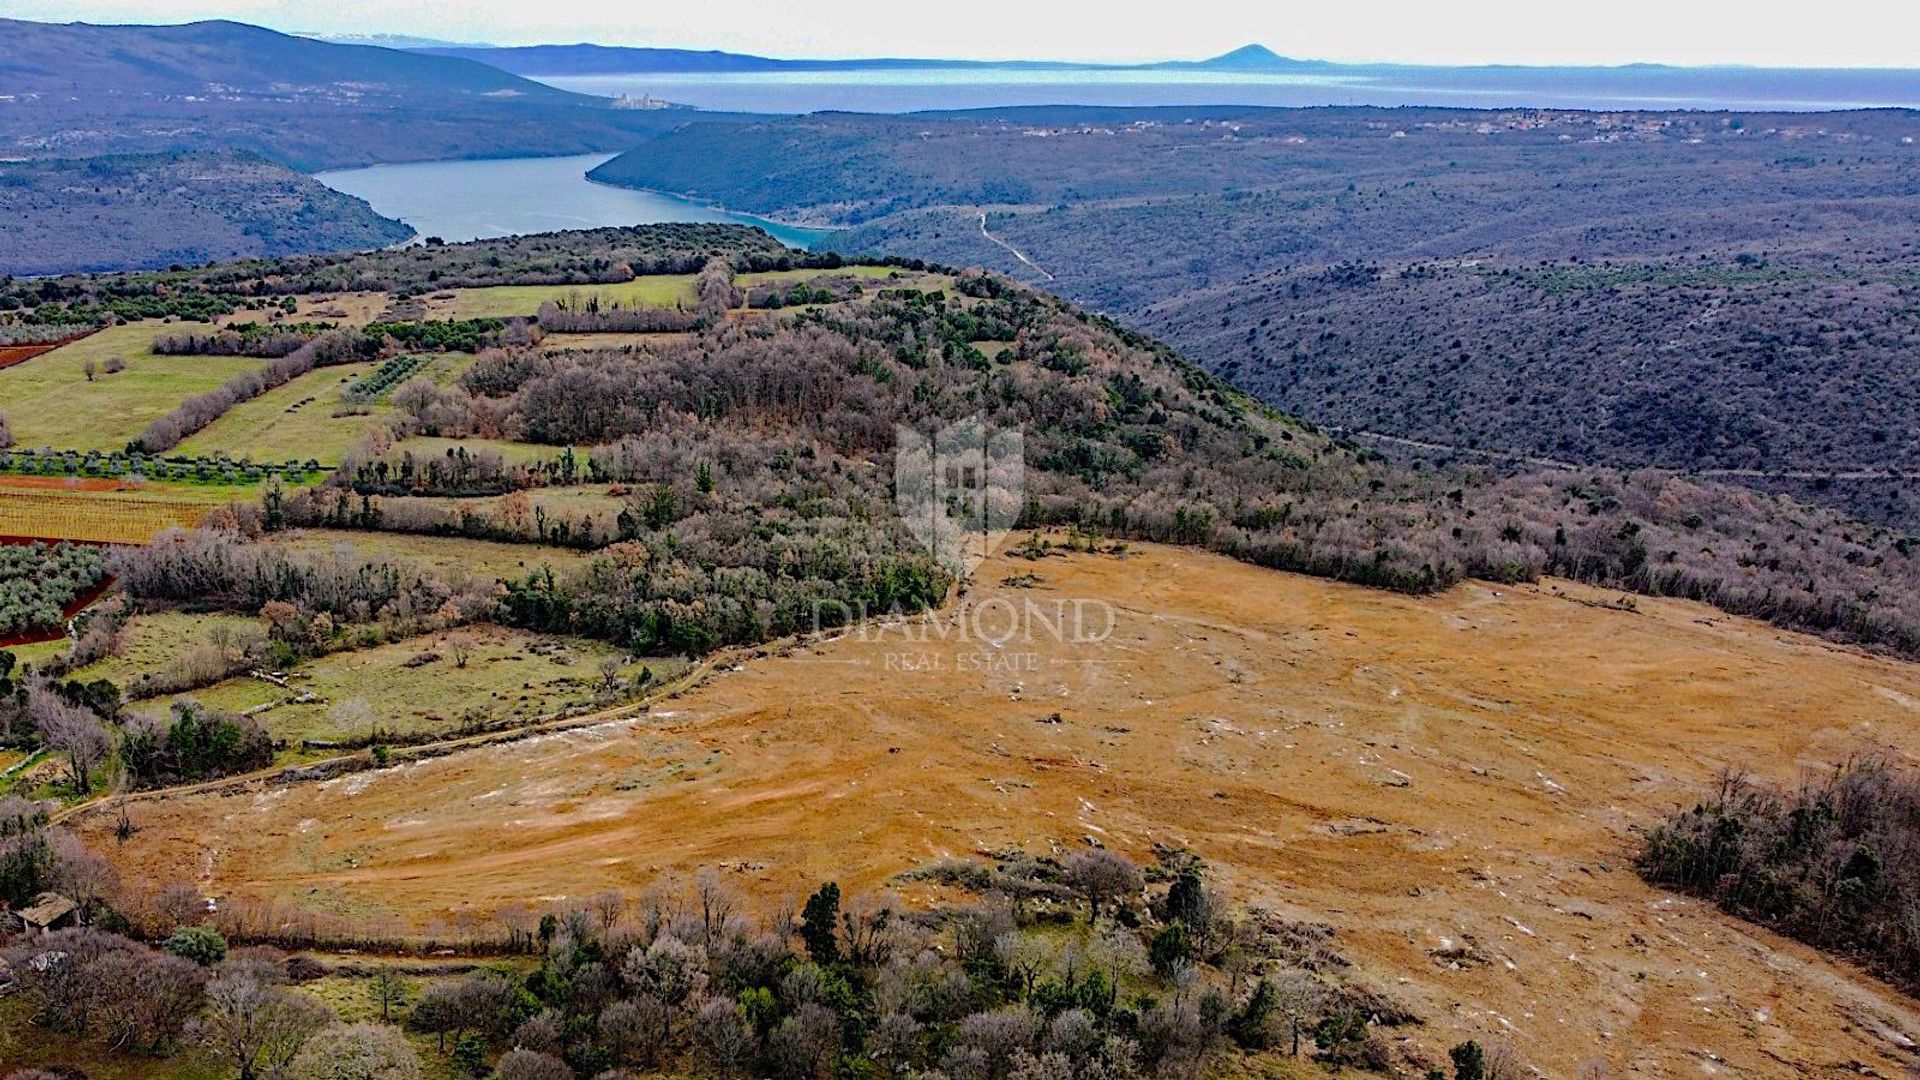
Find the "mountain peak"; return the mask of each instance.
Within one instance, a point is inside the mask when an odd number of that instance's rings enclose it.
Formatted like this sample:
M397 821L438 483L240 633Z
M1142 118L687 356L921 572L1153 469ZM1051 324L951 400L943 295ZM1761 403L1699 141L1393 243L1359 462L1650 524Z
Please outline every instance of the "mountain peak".
M1263 45L1255 43L1246 45L1225 54L1202 61L1201 66L1216 68L1245 69L1260 69L1290 66L1298 62L1279 55Z

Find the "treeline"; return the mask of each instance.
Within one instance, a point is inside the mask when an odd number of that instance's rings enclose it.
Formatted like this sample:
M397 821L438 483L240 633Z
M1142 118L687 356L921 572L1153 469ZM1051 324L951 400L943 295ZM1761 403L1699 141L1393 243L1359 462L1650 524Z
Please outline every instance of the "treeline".
M838 268L849 263L835 253L813 254L789 249L756 228L712 223L671 223L490 239L458 244L430 244L400 249L234 262L193 269L11 280L0 278L0 313L12 313L14 323L97 325L167 318L206 323L239 310L275 307L284 296L366 291L419 295L438 290L509 285L601 285L627 282L641 276L696 273L716 256L729 260L741 272ZM861 265L894 265L917 270L928 268L921 259L855 259Z
M188 321L211 323L215 318L233 314L244 302L229 297L192 289L172 293L158 283L135 286L130 290L109 285L97 291L82 285L73 288L63 283L69 279L46 279L13 282L10 289L0 277L0 312L13 311L22 325L82 325L92 328L124 323L172 318Z
M126 595L135 602L215 605L253 615L277 601L293 607L301 629L281 628L282 637L307 636L317 645L346 632L348 624L378 623L392 628L393 636L411 636L478 618L493 606L492 581L450 580L416 563L335 550L305 551L268 543L251 543L234 531L164 532L145 548L115 549L109 563Z
M494 495L524 489L606 479L601 475L587 476L588 469L570 447L549 458L527 461L510 461L498 450L484 447L473 451L464 446L452 446L437 454L408 450L368 458L358 451L346 458L335 478L359 495L422 495L468 497Z
M389 339L402 349L424 351L443 351L476 353L484 346L495 343L508 328L508 320L493 318L430 320L367 323L360 332L372 339Z
M1645 836L1636 862L1647 881L1709 899L1730 913L1758 922L1822 949L1857 959L1910 993L1920 992L1920 927L1913 914L1920 909L1920 776L1880 759L1857 759L1785 791L1736 775L1726 776L1708 799L1661 822Z
M643 275L696 273L715 254L738 260L744 269L783 269L819 261L819 257L791 251L757 228L712 223L676 223L499 238L454 244L430 244L398 249L232 262L188 270L68 276L0 281L0 312L18 312L21 321L99 324L104 321L173 317L202 322L285 296L364 291L417 294L435 290L510 285L585 285L621 283Z
M322 334L337 329L329 323L277 324L248 323L205 332L183 331L155 336L150 347L156 355L206 355L275 358L287 356Z
M748 307L756 309L776 310L787 307L843 302L861 296L864 290L857 278L843 276L821 276L808 281L800 281L789 284L772 284L755 286L747 290L746 302Z
M623 512L582 510L569 512L551 510L516 491L491 502L425 497L371 497L332 487L313 487L281 497L269 494L263 522L275 528L332 528L447 536L512 543L551 545L591 550L637 535L629 526L631 515Z

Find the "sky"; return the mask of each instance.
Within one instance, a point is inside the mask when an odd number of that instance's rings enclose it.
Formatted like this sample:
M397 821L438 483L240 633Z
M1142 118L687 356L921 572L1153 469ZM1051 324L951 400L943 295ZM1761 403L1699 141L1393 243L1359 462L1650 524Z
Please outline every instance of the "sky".
M1297 58L1421 63L1606 64L1641 62L1777 66L1910 67L1920 63L1920 5L1907 0L1744 0L1610 0L1602 4L1554 4L1538 0L1314 0L1182 0L1175 4L1129 0L972 0L951 4L920 4L895 0L729 0L701 3L576 0L554 5L504 0L0 0L0 16L47 21L170 22L226 17L286 31L343 34L391 33L488 44L597 43L719 49L787 57L909 56L976 59L1021 58L1116 62L1206 58L1253 41Z

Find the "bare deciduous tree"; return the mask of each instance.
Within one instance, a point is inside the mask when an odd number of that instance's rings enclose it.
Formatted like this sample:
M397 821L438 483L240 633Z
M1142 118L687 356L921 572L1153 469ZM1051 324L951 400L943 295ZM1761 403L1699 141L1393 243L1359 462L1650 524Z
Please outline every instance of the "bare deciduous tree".
M257 965L239 963L213 980L207 991L207 1007L199 1022L200 1039L224 1062L236 1070L241 1080L282 1076L308 1039L335 1019L329 1009L312 997L294 994L273 983L268 972Z
M1275 1013L1287 1023L1291 1040L1291 1053L1295 1056L1299 1055L1302 1032L1317 1020L1327 1000L1326 987L1309 972L1295 968L1280 971L1271 981L1275 991Z
M1103 905L1122 896L1138 893L1142 886L1142 879L1138 867L1123 855L1102 848L1077 852L1068 858L1065 865L1065 875L1068 882L1089 901L1091 921L1097 921Z
M29 696L28 713L42 741L49 749L67 755L70 775L75 791L84 795L91 791L93 771L105 761L112 749L112 738L97 716L89 710L67 702L58 695L46 689L35 689Z
M288 1075L294 1080L337 1080L348 1077L358 1080L418 1080L421 1074L418 1056L402 1034L396 1028L375 1024L336 1024L312 1036L288 1065Z

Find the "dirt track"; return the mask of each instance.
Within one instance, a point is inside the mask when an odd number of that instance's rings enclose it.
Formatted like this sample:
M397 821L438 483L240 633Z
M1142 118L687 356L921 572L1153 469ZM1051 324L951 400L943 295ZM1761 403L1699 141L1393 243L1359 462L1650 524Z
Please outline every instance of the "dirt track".
M539 737L331 782L139 806L135 839L117 847L104 814L83 826L128 875L420 923L645 884L663 871L724 863L745 887L772 898L833 876L850 889L876 888L925 859L1019 844L1036 850L1097 840L1142 855L1153 841L1191 845L1243 899L1333 924L1368 974L1430 1021L1412 1035L1437 1057L1459 1037L1502 1035L1555 1075L1594 1055L1637 1075L1829 1074L1860 1062L1889 1075L1920 1060L1898 1042L1920 1036L1920 1011L1892 991L1815 953L1641 884L1629 868L1630 830L1694 795L1728 764L1784 779L1870 746L1920 753L1920 671L1685 604L1641 600L1637 614L1596 605L1612 597L1569 584L1514 590L1469 583L1440 598L1415 599L1279 574L1188 551L1146 547L1129 556L990 561L969 609L942 613L948 640L913 644L903 631L847 637L722 674L649 717ZM1049 630L1001 646L953 639L955 626L999 631L1009 606L1086 599L1114 605L1113 636L1101 644L1058 643ZM1031 590L998 584L1029 570L1043 579Z

